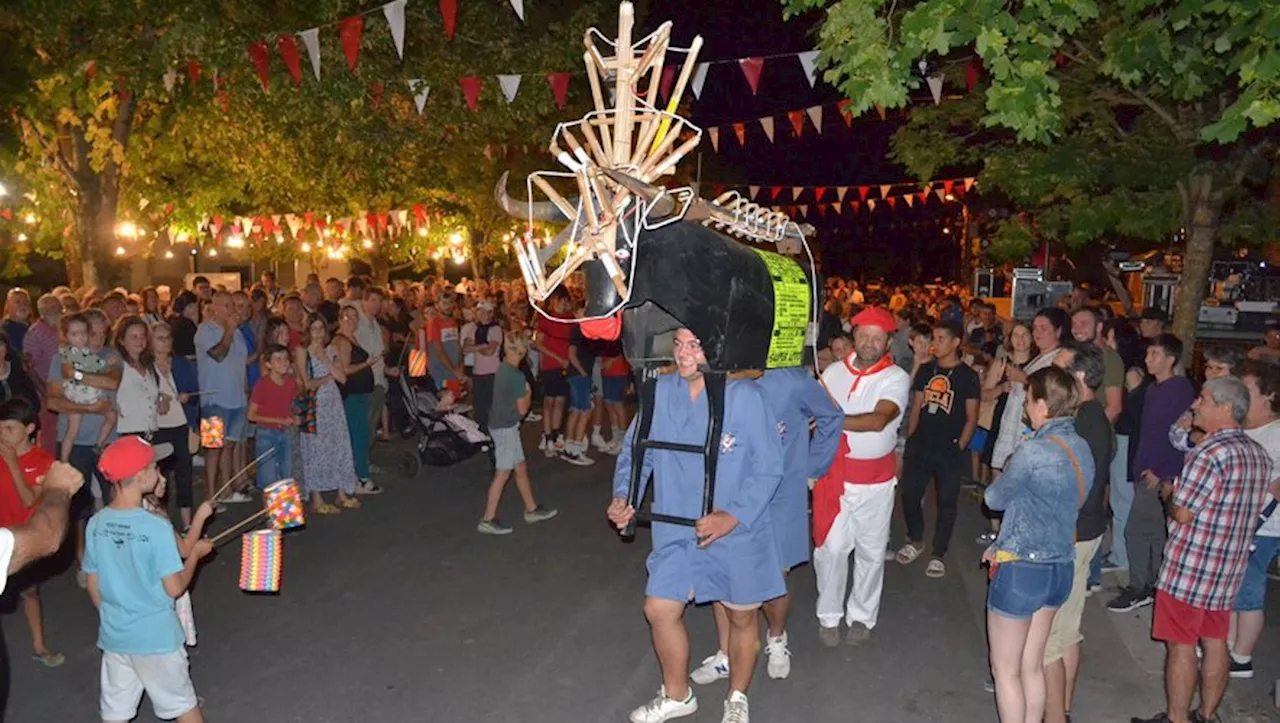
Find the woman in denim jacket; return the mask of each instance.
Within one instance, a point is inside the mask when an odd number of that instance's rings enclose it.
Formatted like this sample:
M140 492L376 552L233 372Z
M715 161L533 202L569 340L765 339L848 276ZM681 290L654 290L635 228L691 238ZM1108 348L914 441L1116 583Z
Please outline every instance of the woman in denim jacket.
M1039 723L1043 718L1046 694L1042 668L1044 652L1054 615L1070 594L1073 580L1074 533L1079 509L1094 479L1093 459L1086 442L1075 431L1073 419L1081 399L1075 379L1057 367L1047 367L1029 375L1025 410L1035 434L1017 447L1005 466L1003 475L985 491L985 501L990 509L1005 511L999 537L982 556L993 568L987 607L990 659L996 684L997 706L1001 723Z

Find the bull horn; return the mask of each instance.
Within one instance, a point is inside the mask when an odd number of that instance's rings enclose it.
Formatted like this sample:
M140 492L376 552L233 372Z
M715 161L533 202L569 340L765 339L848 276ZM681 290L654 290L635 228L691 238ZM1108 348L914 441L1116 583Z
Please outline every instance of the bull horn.
M512 199L507 192L506 188L509 172L504 171L498 180L495 189L495 198L500 207L509 215L515 218L528 221L550 222L568 220L554 203L547 201L536 201L531 204ZM532 214L530 214L530 204L532 208Z
M629 190L640 198L651 203L657 199L661 200L648 212L656 218L662 218L670 215L676 211L676 202L669 194L664 195L664 189L654 186L620 171L609 168L602 168L603 173L616 183Z

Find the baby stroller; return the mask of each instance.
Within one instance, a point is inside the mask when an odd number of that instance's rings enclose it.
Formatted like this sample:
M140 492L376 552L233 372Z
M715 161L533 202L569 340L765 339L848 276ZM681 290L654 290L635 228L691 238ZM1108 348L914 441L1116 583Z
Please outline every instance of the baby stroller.
M410 374L410 367L402 358L396 385L388 400L392 410L393 422L404 437L415 439L414 449L404 454L400 462L400 471L405 477L414 478L420 474L423 464L441 467L450 466L467 459L479 452L488 450L493 441L466 413L471 409L469 405L459 403L442 409L438 387L428 373L415 377Z

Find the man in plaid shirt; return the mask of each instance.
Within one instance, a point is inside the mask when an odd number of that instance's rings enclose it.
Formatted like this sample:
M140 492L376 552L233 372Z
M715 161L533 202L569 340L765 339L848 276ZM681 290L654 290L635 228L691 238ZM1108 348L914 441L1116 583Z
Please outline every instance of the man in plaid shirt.
M1179 723L1213 721L1226 689L1230 665L1227 643L1230 613L1244 574L1260 508L1272 477L1271 461L1266 450L1241 429L1250 404L1248 388L1235 377L1223 377L1207 382L1192 407L1195 425L1206 433L1202 441L1189 455L1179 479L1165 483L1161 493L1169 500L1169 533L1157 587L1152 636L1167 643L1166 685L1167 711L1150 718L1132 718L1133 723ZM1201 701L1199 711L1190 710L1199 670ZM1196 645L1203 647L1203 665L1197 664Z

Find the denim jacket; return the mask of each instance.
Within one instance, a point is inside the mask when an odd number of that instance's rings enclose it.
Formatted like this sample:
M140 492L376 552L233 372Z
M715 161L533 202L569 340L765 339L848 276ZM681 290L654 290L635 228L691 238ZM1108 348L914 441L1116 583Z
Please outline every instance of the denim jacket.
M1074 554L1074 535L1079 509L1095 479L1093 458L1086 441L1076 433L1073 418L1050 419L1030 438L1019 444L1008 460L1000 478L986 489L985 502L990 509L1005 512L999 535L994 545L995 549L1009 552L1026 562L1053 563L1073 560ZM1083 493L1070 458L1051 437L1059 437L1074 454L1083 478Z

